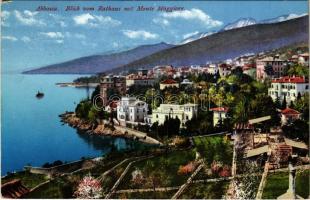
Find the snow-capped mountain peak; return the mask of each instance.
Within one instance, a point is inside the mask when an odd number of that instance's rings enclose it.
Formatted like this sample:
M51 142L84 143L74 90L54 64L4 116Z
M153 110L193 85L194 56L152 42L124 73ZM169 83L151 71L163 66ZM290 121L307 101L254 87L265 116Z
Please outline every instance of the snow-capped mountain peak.
M255 24L257 23L255 19L251 18L242 18L232 23L227 24L223 29L224 30L230 30L232 29L239 28Z
M192 34L188 34L184 35L184 39L178 44L185 44L193 41L202 38L209 36L217 32L213 31L210 31L212 32L195 32Z
M260 21L261 24L265 24L274 23L281 22L292 19L304 16L308 15L306 14L308 13L300 14L300 15L292 13L292 14L283 15L275 18L264 20Z

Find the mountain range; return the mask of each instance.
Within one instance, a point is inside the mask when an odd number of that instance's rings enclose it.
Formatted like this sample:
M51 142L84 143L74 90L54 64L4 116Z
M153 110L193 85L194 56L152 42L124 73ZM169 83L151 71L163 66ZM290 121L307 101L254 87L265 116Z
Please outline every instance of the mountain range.
M296 15L287 15L272 19L258 22L254 19L248 18L241 19L227 25L217 32L213 32L199 33L194 35L189 38L185 38L179 45L175 45L163 43L139 46L133 49L117 53L113 53L108 55L98 55L83 57L66 62L52 65L24 72L30 74L67 74L71 73L86 74L105 72L119 72L142 67L147 68L157 65L177 65L175 66L198 64L204 64L207 62L214 62L236 57L243 54L250 53L257 53L283 47L289 45L308 42L309 26L308 19L308 15L300 17Z
M25 74L93 74L116 68L132 62L135 60L139 59L157 52L165 49L173 47L175 45L163 43L161 43L150 45L145 45L139 46L133 49L128 50L121 52L117 52L109 54L107 52L102 55L95 55L78 58L73 60L61 63L51 65L44 67L23 72Z
M300 17L307 15L305 14L298 15L296 14L290 14L286 15L283 15L275 18L264 20L258 21L253 18L241 18L231 23L229 23L220 30L221 31L229 30L243 27L256 24L264 24L275 23L284 21ZM204 37L217 33L217 31L214 31L210 32L200 32L190 36L182 40L179 44L184 44L201 38Z

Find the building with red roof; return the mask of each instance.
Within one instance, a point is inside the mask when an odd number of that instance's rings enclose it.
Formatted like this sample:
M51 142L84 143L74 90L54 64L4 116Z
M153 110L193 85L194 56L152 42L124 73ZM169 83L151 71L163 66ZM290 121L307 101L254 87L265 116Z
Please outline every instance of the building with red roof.
M287 103L289 103L296 100L298 95L304 95L309 89L309 84L305 77L297 76L286 76L278 78L272 79L271 87L268 89L268 93L275 102L278 99L282 102L285 97Z
M290 108L287 108L281 111L281 121L282 125L284 125L292 122L298 119L300 119L301 113L295 110Z
M176 81L172 79L167 79L163 81L160 83L160 90L162 90L169 87L174 87L179 88L179 83Z
M229 108L225 107L218 107L214 108L211 108L210 111L213 111L213 125L216 126L220 121L224 122L222 121L227 118L227 114L229 110Z

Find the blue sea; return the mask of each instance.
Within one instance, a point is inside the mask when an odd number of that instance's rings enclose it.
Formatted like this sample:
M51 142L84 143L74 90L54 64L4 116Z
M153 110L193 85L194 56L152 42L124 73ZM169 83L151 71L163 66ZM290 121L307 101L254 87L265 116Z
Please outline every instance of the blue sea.
M74 111L76 104L82 99L87 97L86 89L80 89L69 87L59 87L54 84L58 82L71 82L79 76L75 75L33 75L11 74L3 74L1 77L2 88L1 123L1 174L2 176L9 172L22 170L25 165L40 166L47 162L52 162L56 160L67 161L67 162L76 160L82 157L93 157L103 155L110 151L113 145L116 149L138 148L142 145L126 139L86 135L88 134L79 133L74 129L61 123L58 115L67 111ZM44 92L44 98L38 100L35 96L38 90Z

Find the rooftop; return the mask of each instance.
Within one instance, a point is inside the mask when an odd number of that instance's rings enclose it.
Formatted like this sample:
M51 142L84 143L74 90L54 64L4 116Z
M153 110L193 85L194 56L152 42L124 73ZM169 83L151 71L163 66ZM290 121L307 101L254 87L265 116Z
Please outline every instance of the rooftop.
M284 77L273 79L272 78L272 83L306 83L306 81L305 77L297 76L289 77L291 76L284 76Z
M285 144L289 145L289 146L301 149L305 149L308 150L308 146L303 142L299 142L286 138L284 138L285 142Z
M213 108L209 109L212 111L223 112L228 112L229 108L227 107L215 107L217 108Z
M281 111L281 113L285 115L298 115L301 113L295 110L290 108L287 108Z
M167 79L163 81L162 80L161 84L174 84L178 83L178 82L172 79Z
M261 147L253 149L247 151L246 156L247 158L260 155L264 153L267 153L269 151L269 147L270 146L266 145Z

